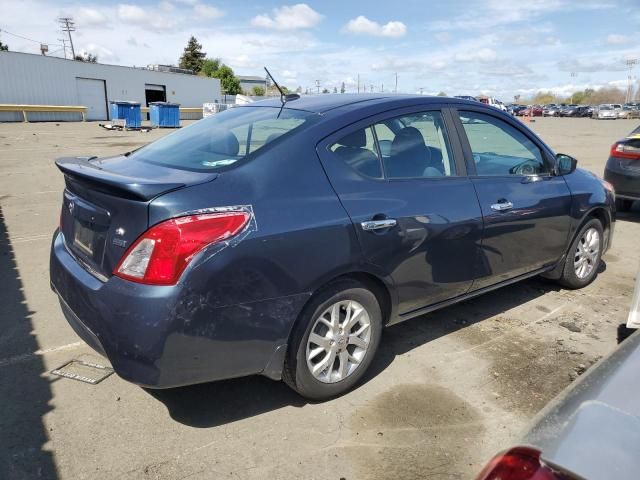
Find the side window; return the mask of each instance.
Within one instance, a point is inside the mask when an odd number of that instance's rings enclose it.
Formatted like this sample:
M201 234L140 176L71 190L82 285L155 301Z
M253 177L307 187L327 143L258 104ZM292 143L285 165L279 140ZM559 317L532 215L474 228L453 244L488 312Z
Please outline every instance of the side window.
M374 137L370 126L348 134L329 147L329 149L337 157L361 174L371 178L382 178L382 171L379 158L376 150Z
M452 176L456 175L456 171L451 148L441 112L431 111L397 117L374 125L375 131L379 141L385 171L387 178L418 178Z
M511 175L534 175L548 173L549 169L545 163L540 149L521 132L507 123L490 115L474 112L458 112L469 142L478 175L500 176Z

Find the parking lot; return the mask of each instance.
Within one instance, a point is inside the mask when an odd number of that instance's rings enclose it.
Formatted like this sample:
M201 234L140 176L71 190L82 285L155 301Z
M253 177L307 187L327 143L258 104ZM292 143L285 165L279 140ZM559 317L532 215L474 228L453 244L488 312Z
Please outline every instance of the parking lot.
M407 479L418 478L451 479L473 478L494 453L513 444L532 417L554 396L615 346L617 325L625 321L640 260L640 201L631 213L619 215L612 248L605 256L598 279L584 290L568 291L541 279L533 279L386 329L380 351L364 384L341 398L323 403L307 403L283 384L256 377L161 391L144 390L112 375L96 386L52 375L50 371L75 358L107 365L106 361L81 342L65 321L48 281L49 242L59 219L63 178L52 162L56 157L74 155L109 155L131 150L172 130L109 132L91 123L0 124L0 430L0 478L89 479L291 479ZM554 150L576 156L580 166L602 175L611 143L636 127L638 120L597 121L585 118L537 118L530 125Z

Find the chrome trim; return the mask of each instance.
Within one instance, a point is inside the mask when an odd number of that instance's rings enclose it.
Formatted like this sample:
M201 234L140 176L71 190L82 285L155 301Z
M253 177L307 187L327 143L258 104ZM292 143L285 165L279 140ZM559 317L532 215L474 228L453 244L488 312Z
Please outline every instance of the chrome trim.
M366 231L370 231L390 228L396 226L397 222L395 219L386 219L382 220L376 220L361 222L362 229Z
M67 253L84 269L90 274L105 284L109 279L109 278L98 272L90 266L84 261L74 254L67 244L63 232L58 232L62 237L62 243Z

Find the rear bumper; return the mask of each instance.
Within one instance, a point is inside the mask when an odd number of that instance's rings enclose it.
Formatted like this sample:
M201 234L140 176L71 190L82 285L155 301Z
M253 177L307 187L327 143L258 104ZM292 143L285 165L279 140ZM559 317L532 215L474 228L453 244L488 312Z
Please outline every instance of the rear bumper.
M207 293L198 291L197 285L151 286L136 284L114 277L105 282L100 281L80 266L65 248L62 234L56 232L52 244L50 263L51 286L60 298L63 312L68 322L77 334L94 349L107 357L118 375L127 380L145 387L166 388L261 373L277 379L282 369L282 352L294 321L308 296L304 294L230 306L210 307L213 302Z
M622 168L618 159L614 157L610 157L606 165L604 175L604 179L614 186L616 193L616 197L629 199L640 200L640 168L636 171Z

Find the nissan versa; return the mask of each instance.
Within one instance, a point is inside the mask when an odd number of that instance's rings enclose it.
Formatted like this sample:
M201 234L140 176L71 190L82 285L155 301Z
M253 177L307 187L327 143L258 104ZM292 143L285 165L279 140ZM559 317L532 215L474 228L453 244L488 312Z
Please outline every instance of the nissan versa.
M202 120L135 151L105 159L84 157L62 158L55 162L66 178L60 224L52 242L50 279L69 324L92 347L108 357L120 377L145 387L164 388L254 374L283 379L304 397L321 400L344 393L360 380L376 354L384 327L538 274L555 279L568 288L582 288L596 277L601 256L610 244L614 224L615 200L612 187L592 174L576 168L576 159L554 152L515 118L494 108L466 100L416 96L325 95L299 98L290 96L237 107Z

